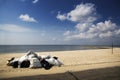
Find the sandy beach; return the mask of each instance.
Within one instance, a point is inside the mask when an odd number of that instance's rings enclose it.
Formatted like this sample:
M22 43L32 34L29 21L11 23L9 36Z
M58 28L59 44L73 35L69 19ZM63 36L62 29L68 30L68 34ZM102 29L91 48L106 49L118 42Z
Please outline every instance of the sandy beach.
M33 80L120 80L120 48L114 48L113 51L113 55L111 49L103 49L85 50L81 50L67 51L63 51L45 52L35 52L38 53L40 55L48 55L55 56L59 57L59 61L60 59L64 64L63 66L59 67L54 67L49 70L46 70L42 68L37 69L21 68L17 68L15 69L11 67L7 66L6 65L6 61L12 57L20 57L26 53L14 53L4 54L0 54L0 80L28 80L26 79Z

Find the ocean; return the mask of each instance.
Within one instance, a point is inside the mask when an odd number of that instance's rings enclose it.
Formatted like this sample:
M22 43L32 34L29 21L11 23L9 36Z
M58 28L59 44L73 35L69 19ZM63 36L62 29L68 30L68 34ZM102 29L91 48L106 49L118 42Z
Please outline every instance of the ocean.
M17 53L28 52L26 51L31 50L37 52L43 52L58 51L62 51L77 50L81 50L96 49L101 49L110 48L110 46L90 46L86 45L88 46L83 45L85 46L81 45L0 45L0 53Z

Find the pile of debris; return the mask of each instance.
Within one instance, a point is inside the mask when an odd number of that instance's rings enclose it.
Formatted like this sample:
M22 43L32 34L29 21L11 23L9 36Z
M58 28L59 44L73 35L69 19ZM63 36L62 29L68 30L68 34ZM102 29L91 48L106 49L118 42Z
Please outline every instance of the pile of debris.
M38 56L35 52L31 51L27 51L29 52L25 55L19 58L14 58L14 57L7 61L7 65L10 66L12 66L14 68L43 68L47 70L53 67L54 66L59 66L59 68L62 64L62 62L58 60L58 57L52 57L49 55L44 55Z

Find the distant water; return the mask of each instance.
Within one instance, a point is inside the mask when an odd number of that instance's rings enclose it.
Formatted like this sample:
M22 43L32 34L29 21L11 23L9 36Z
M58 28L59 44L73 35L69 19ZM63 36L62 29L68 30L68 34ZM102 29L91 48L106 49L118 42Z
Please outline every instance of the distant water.
M61 51L76 50L81 50L96 49L101 49L110 47L108 46L87 46L73 45L0 45L0 53L12 53L17 52L15 53L27 52L28 50L32 50L36 52L40 52L55 51Z

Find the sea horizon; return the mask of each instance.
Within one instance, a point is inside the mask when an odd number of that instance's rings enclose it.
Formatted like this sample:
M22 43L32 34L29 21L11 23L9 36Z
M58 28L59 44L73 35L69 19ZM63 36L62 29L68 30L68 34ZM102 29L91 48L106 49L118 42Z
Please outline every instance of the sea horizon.
M22 53L26 52L30 50L37 52L44 52L59 51L66 51L79 50L83 50L98 49L107 49L112 47L111 45L0 45L0 53ZM120 45L114 45L113 47L119 47L120 47Z

